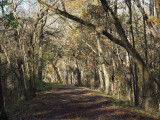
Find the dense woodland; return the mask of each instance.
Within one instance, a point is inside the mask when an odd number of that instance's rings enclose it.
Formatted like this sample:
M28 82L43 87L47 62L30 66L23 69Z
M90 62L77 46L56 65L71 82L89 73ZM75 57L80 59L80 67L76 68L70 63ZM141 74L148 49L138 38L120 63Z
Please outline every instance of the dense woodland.
M102 91L106 94L125 101L134 106L142 108L149 111L159 111L160 105L160 0L0 0L0 120L6 120L7 118L5 108L20 100L29 100L36 96L36 92L43 89L48 85L44 82L56 82L64 84L87 87L93 89L97 89Z

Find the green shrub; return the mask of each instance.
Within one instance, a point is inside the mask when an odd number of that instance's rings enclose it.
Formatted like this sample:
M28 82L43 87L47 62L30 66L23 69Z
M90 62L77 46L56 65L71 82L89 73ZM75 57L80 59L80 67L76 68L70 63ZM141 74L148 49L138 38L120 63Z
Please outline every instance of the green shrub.
M47 90L49 87L49 85L43 81L41 80L37 80L37 89L38 91Z

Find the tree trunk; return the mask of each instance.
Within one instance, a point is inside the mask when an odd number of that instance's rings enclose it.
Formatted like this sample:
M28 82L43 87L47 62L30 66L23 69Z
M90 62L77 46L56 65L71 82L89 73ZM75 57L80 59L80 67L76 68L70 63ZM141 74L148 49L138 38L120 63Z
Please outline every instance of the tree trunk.
M100 68L101 66L102 73L104 76L104 81L103 82L105 86L105 93L108 94L109 92L109 76L105 66L104 61L102 54L102 50L99 39L98 37L97 42L98 51L99 55L97 56L99 56L98 60L99 58L98 62L99 61ZM103 78L102 79L103 81Z
M133 75L134 73L133 77L134 78L133 81L134 97L134 102L135 106L139 106L139 91L138 80L137 69L137 65L135 62L134 67L134 71Z
M1 63L1 57L0 60L0 120L8 120L7 114L6 114L4 106L4 98L2 90L2 82L1 84L2 80L1 72L2 68Z
M134 83L133 81L134 87L134 98L135 106L139 106L139 91L138 78L137 65L135 61L134 68L134 81L133 79ZM139 39L138 25L136 21L135 25L136 29L135 27L136 31L136 34ZM133 39L132 43L133 41L133 48L135 48L135 40Z
M158 109L157 100L155 93L155 90L154 81L151 81L150 75L147 67L145 66L140 66L139 64L139 67L142 67L142 72L143 70L142 74L143 74L142 76L144 80L142 81L144 81L142 91L142 98L143 96L142 101L142 108L143 106L146 110L153 111L157 109Z
M113 67L113 71L111 79L112 83L111 84L111 90L113 95L115 95L115 89L114 85L115 79L115 73L116 67L115 63L116 65L114 58L114 55L112 55L113 57L112 59L113 63L112 61Z
M39 56L38 61L38 80L42 81L42 63L43 55L42 51L43 53L42 44L40 44L39 47L39 54L38 58Z
M98 65L98 71L100 84L100 90L104 90L104 82L102 76L102 72L101 67L102 66Z
M126 75L126 84L127 88L126 86L127 90L126 88L127 96L127 98L130 102L131 100L132 86L131 77L131 71L129 70L131 70L130 66L129 55L130 54L126 53L126 70L127 68Z
M109 75L106 69L105 64L102 64L102 68L104 76L105 82L105 93L108 94L109 94L109 87L110 83L109 79Z
M148 49L147 51L148 48L147 41L146 28L145 18L143 16L143 20L144 30L144 37L145 49L144 47L145 51L145 63L148 64Z
M138 106L139 104L139 93L138 80L137 69L137 65L138 64L134 63L134 72L132 72L133 76L133 83L134 97L134 102L135 106ZM135 42L133 30L132 15L132 7L131 0L127 1L126 0L127 7L128 5L130 18L129 20L130 22L130 31L132 38L133 47L135 50ZM137 23L136 24L136 32L139 38L138 32Z
M81 78L81 72L80 72L77 60L75 60L76 68L76 72L77 76L78 86L81 86L82 85ZM75 57L75 59L76 59L76 58Z
M155 2L156 12L157 16L155 17L160 18L160 7L159 3L160 5L160 0L156 0ZM159 35L160 35L160 26L157 26L157 30Z
M42 81L42 73L43 59L43 46L42 42L44 37L43 33L44 35L43 30L46 23L47 17L46 17L44 21L42 18L41 23L41 25L39 33L39 50L38 63L38 80Z
M27 87L26 82L24 76L24 72L23 74L24 71L22 66L23 64L23 60L19 59L21 60L18 60L18 70L19 74L17 78L18 78L19 82L18 80L19 84L18 82L20 88L21 88L22 91L25 98L26 100L28 98Z
M57 67L52 63L52 65L56 73L58 81L62 84L62 80L61 76Z
M99 84L97 71L95 64L94 67L94 78L93 85L94 83L93 89L97 89Z

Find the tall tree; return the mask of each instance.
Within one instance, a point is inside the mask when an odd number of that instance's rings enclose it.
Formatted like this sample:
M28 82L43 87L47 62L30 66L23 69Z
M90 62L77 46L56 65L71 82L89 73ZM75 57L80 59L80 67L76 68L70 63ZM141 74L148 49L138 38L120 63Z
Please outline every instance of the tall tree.
M45 18L41 20L41 22L39 34L39 48L38 63L38 78L41 82L42 80L42 76L43 62L43 46L44 32L44 27L46 23L47 19L47 16L45 16ZM49 10L45 10L45 12L40 13L42 14L46 14L48 11ZM40 15L42 16L44 15Z
M137 65L138 64L134 63L134 73L132 73L133 75L133 83L134 97L134 102L135 106L138 106L139 104L139 93L138 78L137 69ZM132 0L128 0L127 2L126 0L126 4L129 10L129 19L130 33L132 37L131 36L132 40L133 46L135 49L135 38L133 30L133 23L132 16L133 18L132 14L133 16L132 11Z

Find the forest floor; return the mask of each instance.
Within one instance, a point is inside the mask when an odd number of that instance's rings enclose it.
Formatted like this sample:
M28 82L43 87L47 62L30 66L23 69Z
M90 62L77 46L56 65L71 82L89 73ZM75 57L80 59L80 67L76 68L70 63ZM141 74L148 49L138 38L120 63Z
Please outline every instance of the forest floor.
M69 86L57 84L50 83L51 89L46 91L43 91L39 92L35 98L27 102L22 102L24 103L15 107L16 110L12 114L12 119L17 120L158 120L155 115L146 113L132 107L128 107L124 105L124 102L116 100L110 97L104 96L101 92L97 91L90 90L85 88Z

